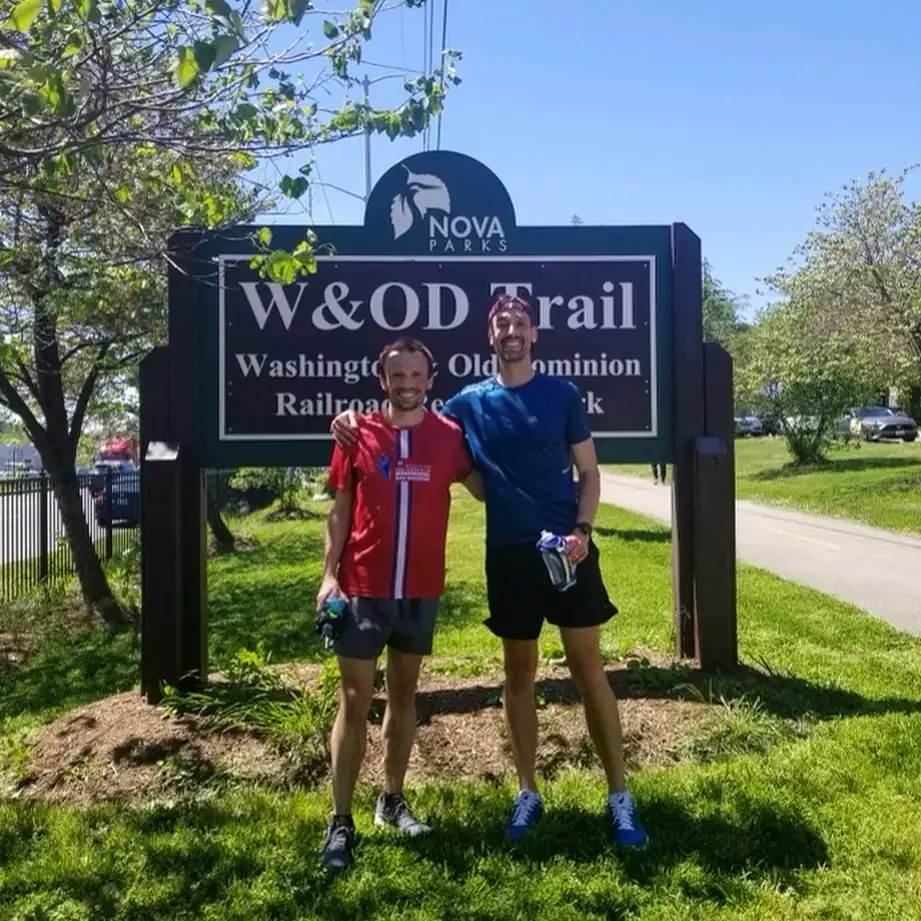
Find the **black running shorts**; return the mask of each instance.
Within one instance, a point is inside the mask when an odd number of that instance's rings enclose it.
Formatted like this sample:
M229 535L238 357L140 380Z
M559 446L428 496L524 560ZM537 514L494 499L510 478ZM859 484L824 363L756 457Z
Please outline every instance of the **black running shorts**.
M609 599L599 564L600 555L597 546L590 540L588 557L576 568L577 580L574 586L562 592L554 588L540 553L533 543L486 547L486 571L489 617L484 623L495 635L503 639L534 640L540 636L544 620L560 628L572 628L596 626L605 623L618 613L616 606Z

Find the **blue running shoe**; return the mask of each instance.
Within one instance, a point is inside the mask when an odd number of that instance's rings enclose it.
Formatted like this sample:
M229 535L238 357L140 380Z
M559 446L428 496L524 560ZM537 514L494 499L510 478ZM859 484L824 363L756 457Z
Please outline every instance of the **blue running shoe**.
M540 794L534 791L522 790L516 797L511 818L506 828L506 838L510 841L516 842L521 840L530 828L541 818L543 811L543 800Z
M646 845L648 841L647 833L638 821L636 807L630 793L626 792L611 794L608 798L608 811L612 837L617 845L629 848L640 848Z

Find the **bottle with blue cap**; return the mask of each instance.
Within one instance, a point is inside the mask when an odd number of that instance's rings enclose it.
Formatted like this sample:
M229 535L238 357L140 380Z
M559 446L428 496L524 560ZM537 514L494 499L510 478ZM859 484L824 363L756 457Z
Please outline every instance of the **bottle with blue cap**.
M323 638L324 646L327 650L332 649L342 625L342 617L347 605L346 599L340 595L330 594L324 601L320 613L317 618L317 630Z
M543 530L536 546L540 552L552 584L559 591L565 591L575 585L577 580L576 564L573 563L568 554L565 538L548 531Z

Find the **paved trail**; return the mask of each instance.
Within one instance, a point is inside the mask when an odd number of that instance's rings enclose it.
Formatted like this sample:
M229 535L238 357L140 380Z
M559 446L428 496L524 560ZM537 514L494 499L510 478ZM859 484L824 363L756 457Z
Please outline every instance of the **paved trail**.
M854 604L905 632L921 636L921 539L838 520L786 510L740 500L737 504L737 558L795 582L815 588L831 596ZM602 500L668 524L671 520L671 490L636 477L604 473L602 477Z

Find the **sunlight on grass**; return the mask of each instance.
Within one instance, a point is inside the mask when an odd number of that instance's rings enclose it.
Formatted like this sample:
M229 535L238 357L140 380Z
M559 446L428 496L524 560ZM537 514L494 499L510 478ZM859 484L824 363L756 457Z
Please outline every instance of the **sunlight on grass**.
M798 468L793 465L782 438L759 438L736 440L737 498L862 522L875 527L909 533L921 533L921 442L910 444L862 444L858 446L834 448L830 453L827 464L816 467ZM648 478L652 475L647 465L609 465L606 470Z
M639 658L629 677L638 694L705 698L721 704L717 719L684 741L675 764L644 770L631 778L652 842L643 854L619 854L608 845L603 818L604 786L600 771L567 769L543 786L548 810L534 838L513 851L501 841L512 789L489 783L426 783L412 788L413 804L437 829L428 840L405 842L372 827L373 789L360 787L355 812L360 838L355 869L338 881L325 880L314 861L330 808L329 789L303 789L287 794L251 786L221 788L210 798L127 806L63 807L0 798L0 916L15 919L232 919L284 921L299 919L578 919L627 918L787 921L804 918L898 919L919 917L921 886L921 644L856 609L753 568L739 566L739 609L742 670L683 692L684 671L658 668ZM312 521L266 524L255 517L232 524L256 543L248 550L209 561L210 643L214 668L232 666L240 648L255 649L261 642L273 661L330 662L312 628L325 505L315 503ZM23 666L0 667L0 754L10 770L21 769L30 728L77 704L136 686L138 645L132 637L69 631L49 632ZM605 506L596 527L606 581L620 614L601 631L607 658L673 647L668 531L641 518ZM501 645L484 629L482 507L457 492L448 551L449 585L435 643L439 674L475 676L501 663ZM294 718L313 728L314 713L292 705L282 713L267 696L257 717L273 732L288 732ZM540 648L545 659L560 655L558 633L545 629ZM238 719L235 697L225 712ZM163 770L185 771L174 759Z

